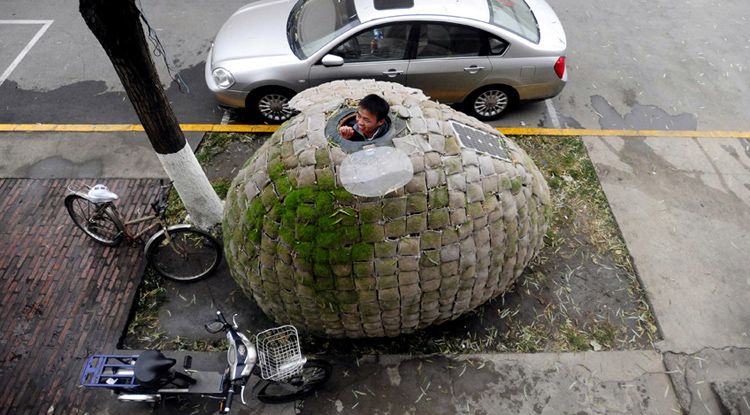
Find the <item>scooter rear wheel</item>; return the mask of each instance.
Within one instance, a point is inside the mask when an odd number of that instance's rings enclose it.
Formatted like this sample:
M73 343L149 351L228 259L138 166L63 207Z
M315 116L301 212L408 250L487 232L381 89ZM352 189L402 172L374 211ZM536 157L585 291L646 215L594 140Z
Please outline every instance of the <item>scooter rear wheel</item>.
M261 402L268 403L282 403L297 400L305 397L311 394L317 390L327 381L331 374L331 365L325 361L312 359L306 362L301 372L284 382L264 381L256 395Z

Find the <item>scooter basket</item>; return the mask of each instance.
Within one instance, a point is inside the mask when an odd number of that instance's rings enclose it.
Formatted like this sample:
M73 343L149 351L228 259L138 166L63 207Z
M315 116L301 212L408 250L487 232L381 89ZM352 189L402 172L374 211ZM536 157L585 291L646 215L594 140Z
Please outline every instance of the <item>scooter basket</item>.
M305 362L301 353L298 333L295 327L290 325L286 325L266 330L256 335L256 346L258 353L261 370L261 375L263 379L276 381L282 381L300 372Z

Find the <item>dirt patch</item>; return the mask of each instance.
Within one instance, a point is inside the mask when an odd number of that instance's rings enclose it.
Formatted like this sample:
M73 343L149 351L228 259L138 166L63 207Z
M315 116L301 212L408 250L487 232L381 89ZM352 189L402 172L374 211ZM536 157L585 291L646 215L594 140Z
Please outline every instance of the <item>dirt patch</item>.
M394 353L432 353L521 352L649 349L657 338L657 329L628 252L581 140L576 137L510 137L527 151L543 172L550 186L554 204L552 225L545 238L545 247L510 291L456 320L393 339L334 340L307 338L303 347L308 351L338 354ZM136 330L130 328L123 346L134 348L150 347L209 350L219 344L202 329L202 322L212 319L209 310L217 307L239 315L241 328L252 334L272 326L253 302L238 291L224 265L214 277L188 286L153 280L147 291L155 299L140 302L134 322L147 321ZM220 195L267 135L231 134L210 134L204 140L197 154L215 188Z

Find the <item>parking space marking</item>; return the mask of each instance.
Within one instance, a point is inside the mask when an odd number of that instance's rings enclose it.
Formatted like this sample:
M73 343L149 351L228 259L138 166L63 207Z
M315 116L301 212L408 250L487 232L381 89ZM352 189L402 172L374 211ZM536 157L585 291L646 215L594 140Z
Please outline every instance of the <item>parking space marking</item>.
M42 26L24 48L8 67L0 76L0 86L1 86L25 56L51 25L55 20L0 20L0 24L33 24L42 25Z
M495 129L506 135L521 136L589 136L622 137L709 138L739 138L750 139L750 131L714 130L701 131L691 130L608 130L586 129L534 128L499 127ZM0 133L7 132L65 132L88 133L115 132L144 132L143 126L139 124L0 124ZM279 125L217 124L181 124L180 128L186 132L224 132L247 133L272 133L279 129Z
M230 113L228 110L224 110L224 112L220 123L223 125L228 125L230 120Z
M555 129L560 129L561 127L557 113L552 103L551 99L546 99L545 102L546 110L549 118L552 125Z

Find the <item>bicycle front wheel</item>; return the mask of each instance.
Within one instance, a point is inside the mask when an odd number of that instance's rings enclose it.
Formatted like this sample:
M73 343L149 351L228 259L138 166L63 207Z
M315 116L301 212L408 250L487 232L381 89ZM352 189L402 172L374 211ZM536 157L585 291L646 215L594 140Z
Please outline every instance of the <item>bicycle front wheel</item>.
M160 232L148 246L146 254L149 262L160 275L170 279L183 282L199 280L209 275L215 271L221 261L222 251L220 243L208 233L195 228L170 228L164 232Z
M311 359L304 364L302 371L298 374L283 382L267 381L258 391L256 396L261 402L268 403L282 403L297 400L305 397L311 394L320 388L329 378L331 374L331 365L323 360Z
M100 244L107 246L114 246L119 244L123 237L123 229L118 220L116 215L108 204L96 204L81 196L76 194L71 194L66 197L64 202L66 209L76 226L95 241Z

